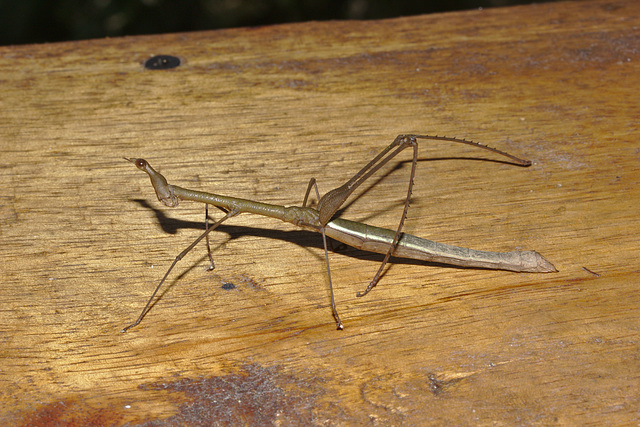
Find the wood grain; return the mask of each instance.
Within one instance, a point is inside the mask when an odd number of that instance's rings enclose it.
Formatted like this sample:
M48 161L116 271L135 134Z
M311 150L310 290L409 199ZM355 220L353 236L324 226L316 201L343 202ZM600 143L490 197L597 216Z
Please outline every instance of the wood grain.
M0 141L3 159L0 171L0 240L3 250L0 293L0 418L6 425L117 425L157 420L182 424L492 424L634 424L638 422L640 325L638 282L639 177L640 5L632 0L557 3L366 22L333 22L0 48ZM399 133L429 133L473 139L534 161L528 170L493 161L490 154L446 143L422 144L407 232L434 240L485 250L537 249L561 271L548 275L426 266L418 262L397 261L367 298L355 298L374 273L382 256L339 247L331 258L337 297L346 330L334 331L319 235L251 215L234 218L213 238L217 269L209 274L203 247L187 256L142 324L124 335L118 331L133 320L174 256L191 242L203 227L203 206L184 202L174 210L159 205L147 178L121 157L143 157L177 185L280 204L300 204L309 178L317 177L322 192L341 184ZM409 164L400 160L341 213L347 218L393 228L401 211ZM184 63L173 70L144 70L143 61L156 54L178 55Z

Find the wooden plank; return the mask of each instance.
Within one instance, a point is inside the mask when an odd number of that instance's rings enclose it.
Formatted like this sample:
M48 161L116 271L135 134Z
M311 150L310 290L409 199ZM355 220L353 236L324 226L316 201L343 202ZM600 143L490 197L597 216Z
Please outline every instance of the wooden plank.
M640 83L640 5L633 0L556 3L369 22L334 22L0 48L2 182L0 236L3 249L1 300L0 418L4 423L115 425L165 419L176 423L387 424L601 424L638 423L638 249L639 163L637 143ZM334 331L319 235L251 215L235 218L213 238L217 268L209 274L203 247L186 257L143 323L124 335L118 331L134 319L170 262L202 229L202 206L185 202L174 210L159 205L146 177L121 157L143 157L178 185L279 204L300 204L309 177L317 177L322 192L339 185L400 133L434 133L474 139L535 161L529 170L487 160L487 153L443 143L423 143L407 231L430 239L486 250L536 249L557 265L560 273L541 275L426 266L418 262L396 262L367 298L355 298L374 273L382 256L341 248L332 257L336 293L346 330ZM400 213L409 164L400 161L342 213L343 217L393 228ZM183 65L171 70L145 70L142 63L156 53L179 56Z

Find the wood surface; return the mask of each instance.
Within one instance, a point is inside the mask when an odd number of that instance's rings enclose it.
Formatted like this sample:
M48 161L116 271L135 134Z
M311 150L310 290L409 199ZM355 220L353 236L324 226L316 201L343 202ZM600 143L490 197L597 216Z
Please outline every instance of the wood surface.
M1 111L0 232L2 255L0 298L0 419L3 425L136 425L155 420L159 425L256 424L299 425L603 425L636 425L640 418L639 172L640 4L634 0L610 0L555 3L364 22L320 22L255 28L0 48ZM558 274L532 274L444 267L397 259L371 294L358 298L383 257L339 246L331 257L337 302L346 330L338 332L331 317L320 235L268 219L244 214L229 221L213 237L217 270L206 273L206 249L201 245L178 265L156 304L139 326L122 335L121 328L134 320L171 261L203 228L204 206L186 202L171 210L158 202L147 177L121 157L144 157L176 185L277 204L300 205L309 177L317 177L321 193L341 184L400 133L427 133L472 139L532 160L530 169L508 165L486 152L455 144L423 142L406 232L434 240L484 250L537 250L557 266ZM406 190L409 153L371 180L340 215L391 229L397 224ZM145 70L143 62L158 53L179 56L183 65L169 70Z

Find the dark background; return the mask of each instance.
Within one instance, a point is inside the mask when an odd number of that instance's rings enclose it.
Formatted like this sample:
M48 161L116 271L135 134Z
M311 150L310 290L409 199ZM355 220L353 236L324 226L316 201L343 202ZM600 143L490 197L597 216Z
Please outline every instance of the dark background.
M203 30L245 26L254 26L301 21L341 19L377 19L449 11L533 3L533 0L457 0L445 1L423 0L187 0L0 0L0 45L49 42L130 35L166 33Z

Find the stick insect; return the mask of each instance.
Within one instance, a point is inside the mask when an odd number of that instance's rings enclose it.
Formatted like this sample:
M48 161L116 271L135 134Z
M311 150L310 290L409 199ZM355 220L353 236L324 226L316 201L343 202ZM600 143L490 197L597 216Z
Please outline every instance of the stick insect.
M322 234L326 266L329 282L332 313L338 330L343 330L343 325L337 310L333 290L327 245L327 237L362 250L385 254L384 258L374 277L364 291L355 293L358 298L364 296L376 286L391 256L459 266L525 272L541 273L557 271L551 263L535 251L489 252L457 247L420 238L402 232L412 192L418 156L418 139L445 141L466 144L487 150L508 158L517 166L530 166L531 162L491 147L468 140L441 136L407 134L397 136L394 141L343 185L332 190L320 197L315 177L309 180L302 206L281 206L187 189L169 184L163 175L154 170L145 159L125 159L135 164L137 168L148 174L159 200L168 207L176 207L181 199L205 203L205 231L183 251L177 256L155 289L136 321L122 329L122 333L140 323L148 311L155 296L176 264L203 239L206 239L211 269L215 268L208 239L208 234L228 219L242 213L250 213L275 218ZM360 185L402 151L410 147L414 150L409 182L403 210L398 226L395 231L334 217L341 206ZM216 206L225 213L223 217L209 226L208 205ZM307 207L307 200L313 188L318 198L317 208Z

